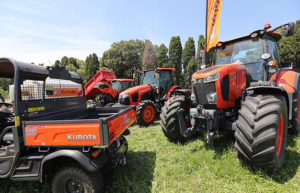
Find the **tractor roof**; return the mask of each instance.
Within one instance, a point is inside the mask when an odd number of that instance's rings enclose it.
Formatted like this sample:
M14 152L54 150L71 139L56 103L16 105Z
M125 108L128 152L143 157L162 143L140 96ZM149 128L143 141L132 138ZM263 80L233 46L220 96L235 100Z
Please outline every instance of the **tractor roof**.
M144 72L157 70L160 71L175 71L175 68L158 68L154 69L150 69L144 70Z
M265 33L269 36L273 38L277 41L281 39L282 36L281 35L279 32L271 30L272 31L268 30L271 27L270 24L266 24L264 29L262 29L256 30L251 33L247 35L236 38L230 40L224 41L219 41L219 42L216 47L220 47L224 42L225 44L229 43L241 40L241 39L250 38L251 36L252 35L256 33L257 37L259 35L261 35Z

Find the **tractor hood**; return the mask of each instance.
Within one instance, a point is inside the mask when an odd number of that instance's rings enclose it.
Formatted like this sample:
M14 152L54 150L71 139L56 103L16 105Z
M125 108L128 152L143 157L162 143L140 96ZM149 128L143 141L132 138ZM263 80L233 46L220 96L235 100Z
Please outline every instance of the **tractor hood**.
M193 79L202 79L207 77L216 75L216 76L221 74L225 73L229 71L232 71L232 69L245 69L245 66L240 64L224 64L222 65L214 65L210 67L200 70L194 73L192 76Z
M139 92L148 92L153 89L152 88L150 85L139 85L134 87L133 87L126 90L120 93L120 96L122 96L126 94L132 94L137 92L141 93Z

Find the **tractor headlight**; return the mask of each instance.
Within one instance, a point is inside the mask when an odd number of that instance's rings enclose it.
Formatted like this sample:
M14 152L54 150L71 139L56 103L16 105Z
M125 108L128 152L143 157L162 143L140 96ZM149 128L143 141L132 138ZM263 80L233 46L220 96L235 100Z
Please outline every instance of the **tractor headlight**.
M209 104L217 104L217 100L218 102L217 97L217 93L215 92L213 93L211 93L206 96L207 100Z
M129 96L129 94L123 94L125 95L121 95L120 98L128 98Z
M191 79L192 84L195 84L196 83L196 79L194 78Z
M212 82L219 79L219 73L215 73L217 74L210 75L205 77L203 81L205 83Z

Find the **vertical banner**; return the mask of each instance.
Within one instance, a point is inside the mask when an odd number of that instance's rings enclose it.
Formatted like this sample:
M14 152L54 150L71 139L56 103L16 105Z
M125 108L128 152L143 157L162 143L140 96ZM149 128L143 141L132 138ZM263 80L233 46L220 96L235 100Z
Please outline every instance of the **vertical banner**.
M208 52L210 48L214 47L218 42L219 36L219 27L221 8L222 0L207 0L206 19L206 52Z

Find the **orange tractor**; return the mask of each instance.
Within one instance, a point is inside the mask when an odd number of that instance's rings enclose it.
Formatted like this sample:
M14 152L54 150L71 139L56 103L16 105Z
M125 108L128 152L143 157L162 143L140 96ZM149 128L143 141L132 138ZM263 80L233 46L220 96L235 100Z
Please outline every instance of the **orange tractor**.
M142 126L148 126L153 123L158 112L160 112L161 108L169 97L172 91L180 88L179 86L175 86L173 75L174 68L155 68L157 69L145 70L143 73L141 80L141 85L133 87L124 91L120 93L119 102L125 105L137 105L137 123Z
M207 131L207 143L212 143L215 135L221 134L227 131L235 131L235 148L237 152L237 157L254 168L261 168L272 173L280 170L283 165L287 140L287 131L300 132L300 105L299 101L300 93L300 74L292 70L292 62L280 62L278 42L281 38L281 34L275 31L283 26L283 36L293 35L295 23L289 23L270 30L271 25L266 25L264 29L257 30L248 35L224 42L219 42L215 48L215 52L211 66L198 71L192 75L192 93L188 90L176 90L172 93L172 97L168 100L162 110L161 121L162 130L166 137L173 141L184 141L200 131Z
M133 86L134 80L132 79L116 79L116 75L113 71L103 70L99 70L84 86L85 90L87 103L90 107L90 105L104 106L108 104L112 104L117 102L118 100L119 93Z

